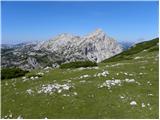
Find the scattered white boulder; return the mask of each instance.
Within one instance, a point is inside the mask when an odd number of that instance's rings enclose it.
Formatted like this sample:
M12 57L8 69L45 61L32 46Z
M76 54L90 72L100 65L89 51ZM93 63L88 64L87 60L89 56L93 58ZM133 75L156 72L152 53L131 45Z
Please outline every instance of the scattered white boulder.
M139 73L139 75L143 75L143 73Z
M126 78L125 81L131 83L131 82L135 82L135 80L134 79L130 79Z
M73 93L74 95L78 95L78 93L76 92Z
M23 79L23 80L27 78L25 76L21 78Z
M61 84L63 85L56 83L54 84L43 85L38 92L39 93L47 93L51 94L55 92L60 93L63 91L67 91L72 87L74 86L72 85L67 83L65 84Z
M132 106L136 106L137 105L136 101L131 101L130 104Z
M146 107L145 106L144 102L143 104L142 102L142 108Z
M147 81L147 84L152 85L150 81Z
M62 91L62 89L60 89L56 92L61 93Z
M115 79L117 80L106 80L103 84L99 86L99 88L106 87L109 89L111 89L112 86L119 85L120 87L121 83L121 80Z
M12 114L10 114L9 117L12 118Z
M128 75L129 74L125 72L124 75Z
M27 78L27 77L22 78L23 80L23 82L30 80L36 80L40 78L37 73L37 76L32 76Z
M86 75L88 74L80 76L80 79L85 78L91 77L89 76L91 75Z
M24 118L20 115L16 118L18 119L22 119Z
M87 81L85 80L82 80L78 82L82 83L85 83Z
M103 71L102 73L98 73L94 75L94 77L98 77L96 76L101 77L101 76L105 77L110 74L109 73L108 71Z
M69 90L70 88L71 87L66 84L60 86L65 90Z
M116 79L112 78L112 80L107 80L98 87L99 88L108 87L106 88L111 89L112 86L117 86L115 85L121 86L123 82L124 84L124 82L131 83L135 83L137 82L133 79L129 79L127 78L124 80Z
M23 82L27 81L28 80L30 79L25 76L23 77L22 78Z
M146 105L150 107L151 106L150 103L146 103L148 104Z
M98 67L92 67L92 69L96 69L96 70L100 68Z
M66 82L70 82L69 83L73 81L69 80Z
M150 93L149 95L148 93L148 96L152 96L154 95Z
M101 73L101 75L106 77L109 73L108 71L105 71Z
M130 73L130 74L127 75L132 76L134 75Z
M136 84L141 85L141 83L136 81L135 83L138 83Z
M35 75L35 79L38 79L40 77L36 76Z
M47 66L47 67L44 68L44 70L48 70L53 68Z
M39 75L43 76L45 74L42 72L38 72L37 75Z
M100 68L96 66L97 67L82 67L75 69L77 70L81 70L90 69L88 70L92 69L96 69L96 70Z
M25 91L30 95L34 92L30 89L29 89Z
M83 67L79 67L81 68L77 68L77 70L82 70L87 69Z
M71 96L68 94L63 94L63 96Z
M143 58L144 57L140 57L138 56L134 58L135 60Z
M32 76L32 77L29 78L32 80L36 79Z
M124 96L120 96L121 100L122 99L126 98Z

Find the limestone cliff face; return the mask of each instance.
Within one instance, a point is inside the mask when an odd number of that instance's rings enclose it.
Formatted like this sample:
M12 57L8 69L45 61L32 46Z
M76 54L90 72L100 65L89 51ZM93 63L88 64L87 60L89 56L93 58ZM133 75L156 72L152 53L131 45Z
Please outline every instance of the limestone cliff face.
M70 35L71 34L61 34L52 39L51 39L48 41L42 42L38 44L38 45L33 48L36 50L46 50L52 52L54 51L55 52L63 57L64 57L65 60L70 61L74 61L78 59L85 59L97 62L101 62L101 61L117 54L123 51L123 48L112 38L106 35L101 29L97 29L97 30L83 37Z

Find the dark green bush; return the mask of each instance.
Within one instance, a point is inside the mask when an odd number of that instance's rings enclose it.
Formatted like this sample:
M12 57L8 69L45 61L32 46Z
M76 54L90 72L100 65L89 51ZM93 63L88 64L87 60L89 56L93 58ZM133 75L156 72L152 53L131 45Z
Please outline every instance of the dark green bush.
M75 61L77 62L73 62L62 64L61 63L60 68L73 68L86 67L90 67L97 66L97 63L89 61Z
M19 68L3 68L1 71L1 77L2 81L4 79L9 79L18 77L23 76L27 73L29 72L27 71L25 71Z

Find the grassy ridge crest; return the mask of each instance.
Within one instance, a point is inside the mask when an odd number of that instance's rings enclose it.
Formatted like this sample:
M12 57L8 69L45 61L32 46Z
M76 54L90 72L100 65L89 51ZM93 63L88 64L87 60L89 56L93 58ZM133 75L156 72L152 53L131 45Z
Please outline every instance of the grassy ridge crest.
M159 38L156 38L149 41L146 41L136 44L128 49L119 54L116 55L110 58L103 61L102 62L102 63L109 62L114 62L124 60L128 60L132 59L132 55L136 54L144 50L147 50L147 48L149 52L150 52L154 51L159 50L158 44L159 42Z

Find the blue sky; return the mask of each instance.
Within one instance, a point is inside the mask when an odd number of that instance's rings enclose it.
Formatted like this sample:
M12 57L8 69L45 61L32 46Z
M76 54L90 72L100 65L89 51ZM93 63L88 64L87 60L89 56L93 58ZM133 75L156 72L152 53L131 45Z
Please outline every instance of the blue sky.
M134 2L90 2L56 2L52 1L44 2L36 2L30 1L26 2L22 1L13 2L9 2L5 1L7 2L2 2L2 15L1 13L2 19L2 43L8 44L12 44L24 42L29 41L36 41L47 40L53 37L58 34L63 33L70 33L76 35L85 35L93 31L97 28L100 28L106 32L110 36L114 38L119 41L136 41L140 39L144 39L146 40L154 38L158 36L158 2L154 1L138 2L140 1Z

